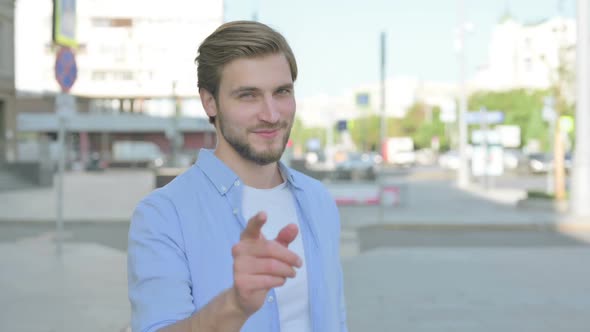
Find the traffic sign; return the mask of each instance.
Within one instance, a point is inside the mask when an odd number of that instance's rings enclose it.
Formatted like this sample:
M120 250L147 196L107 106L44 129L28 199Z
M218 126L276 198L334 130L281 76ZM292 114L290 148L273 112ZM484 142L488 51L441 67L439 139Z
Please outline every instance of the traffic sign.
M69 92L76 80L77 76L77 67L76 63L75 56L71 49L66 47L61 47L58 52L56 57L55 70L55 77L63 92Z
M73 47L77 46L76 35L76 14L77 0L53 0L53 27L52 31L54 43L57 45Z
M484 122L488 124L492 124L501 123L504 121L504 113L500 111L488 111L484 112L478 111L474 111L466 113L466 122L469 124L480 124Z
M370 97L369 93L363 92L361 93L357 93L356 96L356 104L357 106L362 108L367 107L369 107L370 103Z
M56 112L59 116L66 117L70 117L77 113L76 106L76 98L72 95L65 93L61 93L56 95L55 102L55 108Z
M337 123L337 130L338 132L342 132L347 130L347 120L339 120Z

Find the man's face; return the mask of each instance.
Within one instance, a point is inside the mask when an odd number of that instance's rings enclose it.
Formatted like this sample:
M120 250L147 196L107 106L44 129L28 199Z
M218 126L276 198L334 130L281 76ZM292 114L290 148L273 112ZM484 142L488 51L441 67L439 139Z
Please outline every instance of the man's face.
M296 106L290 68L286 59L282 54L274 54L261 57L238 59L227 64L222 71L217 104L217 126L221 135L219 144L221 148L231 147L243 158L261 165L265 165L278 161L283 153L290 134Z

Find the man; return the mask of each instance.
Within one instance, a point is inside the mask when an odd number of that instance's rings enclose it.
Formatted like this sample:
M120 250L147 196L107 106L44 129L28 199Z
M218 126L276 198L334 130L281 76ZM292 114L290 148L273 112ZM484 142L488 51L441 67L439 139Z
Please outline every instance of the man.
M347 331L339 250L339 215L334 201L319 182L288 168L279 161L288 140L295 113L294 82L297 76L297 67L293 53L282 35L258 22L237 21L222 25L201 44L197 58L199 92L203 107L216 129L217 145L214 151L201 150L195 165L163 188L155 191L141 202L135 211L129 233L128 265L129 295L132 306L132 327L134 331L267 331L328 332Z

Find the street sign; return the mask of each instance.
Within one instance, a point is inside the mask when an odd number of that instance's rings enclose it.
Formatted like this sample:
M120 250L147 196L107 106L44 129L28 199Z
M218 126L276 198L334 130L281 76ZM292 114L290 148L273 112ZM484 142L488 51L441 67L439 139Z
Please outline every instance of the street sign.
M69 117L77 113L76 106L76 98L69 94L65 93L61 93L56 95L55 102L55 107L56 113L60 116L65 117Z
M364 108L369 106L370 104L370 97L369 93L363 92L365 93L357 93L356 96L356 105L359 107Z
M471 134L471 140L474 145L481 145L485 144L492 145L501 145L502 141L501 139L500 132L496 130L489 130L485 131L481 130L473 130Z
M342 132L347 130L347 120L339 120L337 123L337 130L338 132Z
M504 173L503 152L502 147L498 145L486 146L479 145L473 148L472 157L472 174L475 176L500 176Z
M542 110L542 117L544 121L549 122L554 122L557 116L556 112L555 111L552 107L545 106Z
M502 146L508 148L516 148L520 147L521 143L521 127L514 125L500 125L495 128L498 133L499 133Z
M75 82L77 77L77 66L74 54L70 48L65 47L61 47L58 52L56 57L55 70L55 77L63 92L69 92L69 91Z
M572 116L561 116L559 120L560 122L560 130L565 133L569 133L573 132L574 128L574 120Z
M470 111L472 112L467 112L466 117L466 122L469 124L479 124L483 123L492 124L502 123L504 120L504 113L500 111L487 111L483 112L479 111Z
M549 96L544 98L544 105L542 111L542 117L544 121L552 123L556 120L557 116L555 109L555 100L553 97Z
M53 10L53 27L52 31L53 37L53 42L58 45L72 47L77 46L76 37L76 4L77 0L53 0L54 7Z

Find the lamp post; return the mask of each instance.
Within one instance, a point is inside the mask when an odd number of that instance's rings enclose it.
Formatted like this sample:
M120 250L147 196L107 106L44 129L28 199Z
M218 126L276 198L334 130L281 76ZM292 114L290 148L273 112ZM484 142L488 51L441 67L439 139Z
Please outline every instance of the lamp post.
M574 158L572 186L571 213L577 217L590 217L590 204L587 203L590 198L590 144L587 143L590 138L590 26L589 22L590 18L590 0L577 0L577 53L576 57L577 75L576 131L576 142Z
M456 46L458 65L458 92L459 106L458 110L459 148L459 158L460 162L457 175L457 185L462 188L469 186L469 168L467 151L468 131L466 119L467 107L467 100L465 84L465 69L466 65L464 48L465 38L465 34L468 28L464 21L464 0L457 0L458 20L459 26L457 32Z

